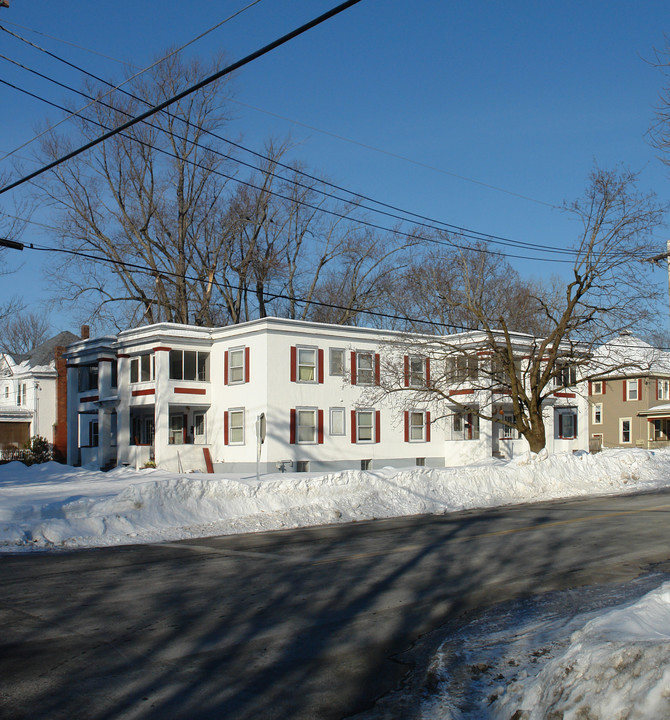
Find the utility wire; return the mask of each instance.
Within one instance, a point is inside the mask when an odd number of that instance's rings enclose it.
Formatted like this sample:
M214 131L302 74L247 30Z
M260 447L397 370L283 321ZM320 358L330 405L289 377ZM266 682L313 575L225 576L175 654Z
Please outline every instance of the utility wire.
M160 59L155 61L150 65L140 70L109 91L105 96L111 94L115 89L119 89L130 81L168 59L211 32L247 10L262 0L254 0L243 8L234 13L186 43L170 52ZM0 160L1 161L12 155L41 137L46 133L54 129L74 115L78 115L91 105L91 103L81 108L40 133L5 155ZM28 44L49 54L49 51L45 50L0 25L1 30Z
M287 300L302 305L313 305L330 309L342 310L383 319L400 321L438 328L463 332L485 332L482 328L471 327L454 323L447 323L409 316L330 303L277 292L273 292L263 289L262 294L268 301L277 300ZM196 277L167 270L158 270L134 263L109 258L71 249L57 248L30 243L24 246L28 250L56 253L62 253L91 260L129 268L156 278L161 277L171 277L194 282L211 282L216 288L247 292L250 288L228 283L224 284L206 277ZM647 349L647 345L618 344L609 342L609 347L615 347ZM670 347L659 347L652 350L670 351ZM256 293L255 289L251 292Z
M178 116L165 111L171 118L180 120L189 127L194 128L267 161L297 173L319 183L352 195L353 199L343 198L315 187L269 172L270 176L307 190L312 190L332 199L347 203L355 202L356 206L397 220L408 221L406 215L441 224L443 228L427 222L414 222L420 226L440 232L448 231L460 237L488 242L493 244L552 253L576 256L578 251L566 248L558 248L519 241L473 230L417 214L354 192L333 183L321 179L243 146ZM29 67L0 53L0 58L58 86L124 115L131 117L128 113ZM202 144L146 121L148 126L230 160L230 156L216 149ZM33 93L0 79L3 84L68 113L69 110ZM121 132L122 136L158 151L177 157L174 153L162 149ZM359 203L359 197L385 208L390 208L398 212L382 210ZM108 85L112 84L77 66L72 66L94 79ZM95 124L106 130L110 128L79 113L79 118ZM259 168L237 157L236 162L254 170ZM124 94L139 102L150 103L122 89ZM237 177L223 175L228 178L241 182ZM187 159L190 164L198 164L191 160ZM65 60L61 60L68 65L73 65Z
M346 0L344 2L268 44L198 82L181 92L146 111L106 133L37 170L30 173L0 189L1 194L13 189L39 176L45 172L78 155L96 146L102 142L146 119L202 88L214 82L270 52L328 20L361 1L362 0Z

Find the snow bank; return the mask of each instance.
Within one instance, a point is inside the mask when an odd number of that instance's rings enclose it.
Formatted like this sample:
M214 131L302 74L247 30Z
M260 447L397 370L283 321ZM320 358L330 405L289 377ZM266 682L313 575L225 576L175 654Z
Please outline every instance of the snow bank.
M507 462L493 460L459 468L390 468L368 472L351 470L331 473L272 474L256 479L230 475L174 474L158 470L117 469L107 473L49 463L28 468L17 462L0 467L0 550L90 547L139 542L149 542L427 513L437 513L583 495L621 493L666 486L670 477L670 453L635 450L611 450L598 454L560 454L544 457L531 455Z
M501 720L513 717L523 720L543 720L548 717L567 718L650 720L670 717L670 583L666 583L633 605L612 610L590 621L580 630L572 634L568 646L563 652L546 663L540 672L511 683L493 705L490 717Z

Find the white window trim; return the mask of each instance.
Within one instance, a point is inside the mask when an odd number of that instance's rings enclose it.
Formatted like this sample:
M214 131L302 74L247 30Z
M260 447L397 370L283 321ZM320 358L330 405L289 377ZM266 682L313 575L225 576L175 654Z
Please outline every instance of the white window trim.
M601 425L603 422L603 407L602 403L593 403L592 408L592 425ZM600 418L598 421L596 418L599 411Z
M604 381L600 380L602 381L592 381L591 386L591 394L594 395L602 395L603 393L603 385ZM599 387L599 389L595 388Z
M329 347L329 376L343 377L346 371L346 365L345 367L346 357L346 352L345 348L335 347ZM341 353L342 357L342 372L337 373L333 372L333 365L332 358L333 352Z
M658 400L670 400L670 380L666 379L657 379L658 395Z
M245 353L246 346L239 346L237 347L229 348L228 353L228 385L239 385L245 383L246 373L246 351ZM232 361L233 356L232 353L240 352L242 357L242 361L241 365L233 366ZM232 380L232 373L233 369L237 369L241 367L241 379L237 380Z
M243 407L228 408L228 446L242 446L246 444L246 409ZM232 441L232 431L233 427L232 422L232 417L233 413L242 413L242 441Z
M296 407L295 424L295 436L296 444L305 445L314 445L318 444L319 432L319 417L318 408L313 406L303 406L299 407ZM309 412L313 414L314 422L314 432L313 439L309 440L300 440L300 412Z
M329 435L337 437L346 436L346 412L344 407L331 407L329 410ZM342 432L337 432L337 433L333 431L333 418L334 414L341 414L342 418Z
M362 408L356 410L356 426L355 431L356 435L356 444L375 444L376 440L376 411L372 408ZM361 413L370 413L372 418L371 429L371 439L359 439L359 431L360 427L359 418Z
M296 382L306 384L318 384L319 380L319 350L317 346L296 345L296 367L295 371L296 375ZM303 380L300 376L300 369L301 365L300 360L300 355L301 351L307 350L314 353L313 378L312 380ZM304 367L312 367L309 365L304 365Z
M426 434L426 430L427 422L426 411L424 410L413 409L408 411L408 443L427 443ZM413 414L420 414L422 417L422 423L421 425L422 435L420 439L412 439L412 427L418 427L417 425L413 426L411 422Z
M639 383L637 378L632 380L628 379L625 380L626 384L626 400L634 402L640 400L639 393ZM631 387L635 387L635 398L631 397Z
M355 350L356 366L356 384L363 386L375 386L376 358L376 354L374 351L364 350ZM371 368L367 368L361 369L360 362L362 356L370 356L371 360ZM371 379L368 381L361 381L361 373L367 373L371 372Z
M632 444L632 417L627 417L625 418L619 418L619 440L621 444ZM628 421L629 425L629 440L624 442L623 435L623 423Z

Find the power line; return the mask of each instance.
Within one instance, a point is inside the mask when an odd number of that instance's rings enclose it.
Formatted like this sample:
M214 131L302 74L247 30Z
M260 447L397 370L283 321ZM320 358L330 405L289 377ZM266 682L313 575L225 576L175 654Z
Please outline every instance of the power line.
M202 88L214 82L257 59L313 28L339 14L362 0L344 0L346 1L252 53L196 83L183 91L155 106L88 143L70 152L56 160L0 189L0 195L21 185L68 160L96 146L102 142L146 119Z
M560 206L482 181L449 171L382 148L358 141L343 135L328 131L323 129L239 100L228 96L227 101L282 120L329 137L406 162L452 177L512 196L554 209L561 210ZM72 45L77 48L103 57L124 66L137 67L120 59L101 54L96 51L15 23L4 22L52 39L65 44Z
M315 187L306 185L295 180L286 178L273 172L268 172L270 176L304 189L312 190L332 199L347 203L354 202L358 207L402 221L408 221L406 215L439 224L445 227L440 227L423 222L417 222L419 226L442 232L446 229L450 232L464 238L483 241L498 245L537 250L543 252L576 256L577 250L562 248L557 248L519 241L473 230L418 214L355 192L333 183L319 178L234 142L183 118L164 111L172 118L177 119L189 126L260 158L315 181L351 195L354 199L342 198ZM124 115L131 117L128 113L31 68L0 53L1 58L39 77ZM220 156L231 158L216 149L147 122L148 126ZM0 79L3 84L68 113L68 109L33 93ZM121 132L122 136L158 151L177 157L174 153L167 151ZM100 82L111 86L111 84L80 67L61 59L56 58ZM361 204L359 198L396 211L395 213ZM106 130L110 129L98 121L79 114L80 119L97 125ZM139 102L150 103L122 89L124 94ZM254 170L257 167L236 157L236 162ZM210 171L241 183L237 177L223 174L216 170ZM186 159L188 163L198 166L194 161ZM271 194L275 191L265 190ZM320 209L315 206L309 206L315 209Z

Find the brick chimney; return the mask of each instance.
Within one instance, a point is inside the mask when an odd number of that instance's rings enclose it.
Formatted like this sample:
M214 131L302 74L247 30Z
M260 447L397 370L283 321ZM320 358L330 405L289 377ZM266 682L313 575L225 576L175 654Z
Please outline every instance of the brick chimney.
M83 325L82 324L80 333L83 340L89 339L90 335L90 329L89 325Z

